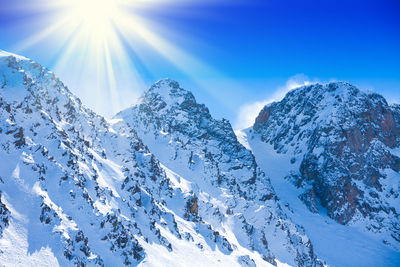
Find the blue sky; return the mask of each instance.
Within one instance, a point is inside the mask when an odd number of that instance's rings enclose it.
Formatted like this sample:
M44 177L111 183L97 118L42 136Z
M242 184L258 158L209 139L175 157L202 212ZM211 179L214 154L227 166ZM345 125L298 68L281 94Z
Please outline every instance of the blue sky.
M144 89L156 80L167 77L175 79L193 92L200 102L205 103L216 117L224 117L230 119L236 127L243 127L237 113L253 103L266 101L277 96L276 91L285 91L288 83L295 81L299 84L318 81L343 80L351 82L365 89L371 89L384 95L391 102L400 101L400 2L395 0L359 1L282 1L234 0L206 1L164 0L128 11L142 16L152 33L168 43L157 42L152 45L169 48L160 52L156 48L151 48L133 34L122 35L123 29L116 29L121 45L126 51L130 64L120 64L117 58L110 57L115 63L114 73L119 102L113 109L107 106L108 93L95 87L91 82L96 75L95 69L87 69L84 76L73 72L81 54L76 51L69 56L67 67L59 68L60 57L64 54L69 43L60 41L60 32L51 34L27 47L22 44L48 26L56 23L59 10L34 6L35 2L45 2L45 0L0 0L0 49L25 55L54 70L71 89L88 106L109 117L118 109L129 106ZM131 84L129 78L141 79L140 83ZM131 75L133 67L137 76ZM93 98L93 94L105 96Z

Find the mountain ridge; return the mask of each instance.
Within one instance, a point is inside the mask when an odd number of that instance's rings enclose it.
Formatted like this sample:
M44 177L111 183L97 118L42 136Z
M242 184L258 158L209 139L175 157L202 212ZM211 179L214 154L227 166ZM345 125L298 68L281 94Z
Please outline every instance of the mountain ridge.
M135 105L118 113L112 120L107 120L85 107L54 74L31 60L0 51L0 157L6 164L0 164L0 261L13 266L18 258L26 265L40 264L44 266L94 265L185 266L190 261L192 265L265 266L350 266L368 264L396 266L400 258L395 242L382 243L381 237L390 237L389 221L395 223L397 217L384 218L381 228L360 228L329 214L329 206L321 201L323 196L307 174L318 169L311 156L323 150L312 126L339 122L349 114L364 119L348 123L352 127L369 122L374 138L366 141L344 143L348 148L342 150L349 163L353 153L368 154L371 146L377 153L379 146L395 158L398 144L396 125L400 125L400 105L391 105L392 117L385 115L388 108L386 100L372 94L364 98L376 110L369 117L344 111L340 103L348 103L352 111L363 105L355 87L347 83L302 87L289 92L285 98L290 100L273 103L264 108L257 118L255 126L236 135L229 121L214 119L205 105L198 103L191 92L180 87L179 83L170 79L162 79L150 87ZM339 256L319 232L326 234L338 248ZM373 166L378 169L382 166L390 168L396 173L397 162ZM349 134L335 140L358 140L356 135ZM378 191L378 198L384 204L391 199ZM341 101L328 112L323 110L331 104L340 97ZM381 153L371 163L382 161ZM383 192L392 192L385 186ZM346 97L345 91L353 92ZM377 188L367 183L368 188Z
M249 250L230 244L224 235L204 221L196 225L188 219L195 217L196 209L191 207L188 212L188 203L195 202L196 196L175 186L167 171L141 141L133 129L121 123L113 127L102 117L85 108L53 74L36 63L27 59L9 55L0 58L0 72L3 85L0 89L0 156L3 162L0 166L1 215L0 261L7 266L22 265L64 266L75 265L105 266L116 265L160 265L159 258L165 263L184 265L190 257L197 257L199 265L214 265L221 261L234 265L239 265L263 262L268 265L259 255L252 255ZM15 98L9 93L16 89L24 93Z

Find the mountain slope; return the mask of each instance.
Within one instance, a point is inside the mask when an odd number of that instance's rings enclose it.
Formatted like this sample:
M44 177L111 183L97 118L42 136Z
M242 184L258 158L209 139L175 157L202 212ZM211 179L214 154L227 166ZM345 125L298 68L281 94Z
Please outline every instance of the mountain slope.
M270 183L268 177L259 169L251 152L245 149L238 141L228 121L213 119L205 106L197 103L193 95L180 87L178 83L169 79L165 79L158 82L145 92L138 104L119 113L116 117L136 129L139 136L149 148L166 167L176 173L190 185L190 189L196 196L195 203L196 209L195 216L189 216L194 222L205 221L222 232L236 239L241 245L262 255L265 261L275 264L277 259L286 263L299 266L318 266L322 264L314 254L311 242L304 233L302 228L288 220Z
M323 85L318 84L298 88L288 93L282 101L266 105L256 119L255 124L242 135L255 154L258 163L272 178L272 183L278 194L294 211L292 218L306 227L306 232L311 236L318 254L335 266L377 263L375 265L394 266L400 263L399 242L399 209L400 159L398 154L400 135L398 106L389 106L383 97L372 93L366 93L347 83L340 82ZM327 248L333 244L344 250L330 255ZM323 240L314 234L318 227L329 240ZM330 222L329 218L333 219L338 223ZM308 218L314 218L312 223Z
M204 105L198 104L191 93L181 88L177 82L167 79L159 81L146 91L138 104L121 112L112 120L107 120L86 108L53 73L33 61L0 50L0 263L7 266L116 266L129 265L138 266L288 266L323 266L320 256L330 266L400 266L399 237L400 105L389 106L381 96L362 92L348 83L335 83L302 87L291 92L280 102L265 106L253 127L236 136L228 120L215 120Z
M140 265L149 266L165 265L184 266L193 259L198 259L192 264L197 266L234 265L250 266L254 264L270 266L259 255L242 246L229 243L226 237L207 222L194 223L192 217L196 216L195 204L198 197L192 192L182 190L177 176L160 164L138 137L135 131L121 122L113 126L103 118L84 107L53 74L36 63L28 59L0 51L0 258L0 262L7 266L46 266L95 265L104 266Z

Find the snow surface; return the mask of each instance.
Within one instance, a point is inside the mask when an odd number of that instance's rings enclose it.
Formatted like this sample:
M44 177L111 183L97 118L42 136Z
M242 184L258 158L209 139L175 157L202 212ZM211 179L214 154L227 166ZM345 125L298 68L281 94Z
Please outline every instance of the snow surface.
M336 267L348 266L348 267L371 266L400 266L400 252L396 251L382 243L377 236L363 232L362 227L346 226L340 224L330 218L321 209L319 214L312 213L298 197L303 192L298 189L289 181L284 178L292 171L297 172L299 162L290 165L291 153L285 154L277 153L273 146L261 141L259 136L250 128L240 131L241 140L244 140L249 144L258 164L266 173L270 178L275 191L287 210L287 214L297 223L303 226L314 245L314 249L317 255L326 261L329 266Z

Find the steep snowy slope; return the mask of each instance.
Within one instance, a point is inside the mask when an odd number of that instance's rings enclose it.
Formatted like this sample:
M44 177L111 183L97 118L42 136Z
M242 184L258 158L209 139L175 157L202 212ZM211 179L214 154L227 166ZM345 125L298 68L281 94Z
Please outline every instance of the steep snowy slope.
M261 258L268 254L254 252L227 233L221 232L209 223L198 218L197 206L199 195L190 190L191 185L160 164L139 139L133 129L120 122L114 128L103 118L86 109L52 73L28 59L0 51L0 264L7 266L43 266L98 265L112 266L133 265L162 266L185 266L189 263L194 266L216 266L220 265L235 266L270 265ZM221 216L215 208L209 218L216 220Z
M253 155L239 143L228 121L213 119L205 106L196 103L194 96L189 92L181 88L177 82L166 79L155 83L143 96L138 104L117 114L116 118L121 119L115 126L121 123L126 123L136 130L141 139L165 166L176 174L180 183L177 187L192 192L196 197L187 205L190 210L186 217L196 223L206 222L226 236L229 243L235 242L248 249L260 253L265 261L275 264L277 260L291 265L304 266L320 266L321 262L314 255L313 246L301 227L291 222L284 213L268 178L257 166Z
M302 87L289 92L282 101L268 105L260 112L253 127L245 131L240 135L254 153L259 164L271 178L272 183L282 201L287 203L293 211L291 218L304 226L314 245L317 253L333 266L398 266L400 262L400 223L399 218L400 206L399 189L400 181L400 160L398 151L400 146L400 118L398 106L389 106L383 97L372 93L366 93L347 83L338 82L325 85L315 85Z

